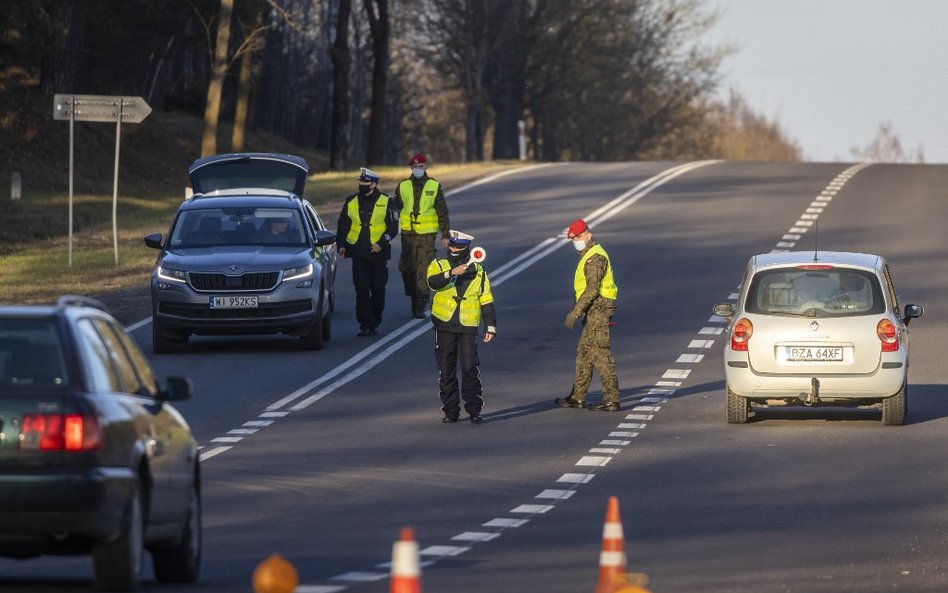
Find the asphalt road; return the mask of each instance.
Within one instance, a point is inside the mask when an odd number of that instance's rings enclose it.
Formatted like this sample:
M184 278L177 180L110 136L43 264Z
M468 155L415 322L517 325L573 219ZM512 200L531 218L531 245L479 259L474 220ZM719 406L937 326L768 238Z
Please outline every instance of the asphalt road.
M948 322L948 232L948 166L872 165L840 179L849 164L673 163L552 164L525 169L449 195L453 227L472 234L485 249L498 311L498 337L479 349L486 402L484 425L441 425L432 334L424 322L412 320L395 262L390 266L389 299L380 337L356 338L349 262L340 265L333 339L322 352L300 352L294 338L196 339L180 353L152 358L160 375L185 374L194 379L196 398L179 406L203 446L205 548L201 582L192 586L158 586L148 569L145 591L249 591L255 565L273 552L291 560L300 575L299 593L388 592L387 565L401 526L413 526L422 552L422 588L429 593L589 592L595 587L607 498L619 497L629 570L648 574L653 593L938 592L948 591L948 459L943 455L948 409L940 342ZM748 256L773 250L805 214L816 215L820 249L880 253L889 260L902 302L923 304L926 316L913 322L909 406L906 426L884 427L877 410L769 412L746 425L725 424L720 326L711 309L734 294ZM612 338L623 401L622 414L556 409L551 400L569 393L578 331L563 328L577 256L559 234L576 217L585 217L611 257L621 295ZM84 559L45 558L23 562L0 560L0 591L91 591L91 562ZM815 225L792 248L814 249ZM149 353L150 327L134 332Z

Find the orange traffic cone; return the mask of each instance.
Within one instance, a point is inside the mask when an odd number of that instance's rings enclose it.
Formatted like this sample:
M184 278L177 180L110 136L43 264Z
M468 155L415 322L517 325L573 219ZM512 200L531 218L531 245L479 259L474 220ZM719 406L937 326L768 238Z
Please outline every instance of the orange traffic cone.
M252 575L252 584L254 593L292 593L298 585L298 575L292 564L278 554L274 554L259 563Z
M401 529L399 540L393 544L393 550L391 568L390 593L421 593L418 544L414 539L413 529L409 527L405 527Z
M603 531L603 542L600 557L600 567L599 580L594 593L613 593L625 583L626 559L623 529L619 514L618 498L612 495L608 500L607 511Z

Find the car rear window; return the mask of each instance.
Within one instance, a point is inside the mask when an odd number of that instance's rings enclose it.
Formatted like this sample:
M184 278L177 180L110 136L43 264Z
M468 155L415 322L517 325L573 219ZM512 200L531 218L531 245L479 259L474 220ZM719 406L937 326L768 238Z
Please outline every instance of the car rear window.
M60 337L54 320L8 319L0 319L0 390L11 391L62 388L70 382Z
M302 220L299 210L288 208L261 208L249 207L195 209L182 212L177 221L171 235L170 245L173 249L230 245L285 245L301 247L305 246Z
M750 313L804 315L817 317L836 316L851 316L883 313L886 308L878 278L871 272L849 268L827 266L823 269L812 269L802 266L769 269L758 272L751 281L744 310Z

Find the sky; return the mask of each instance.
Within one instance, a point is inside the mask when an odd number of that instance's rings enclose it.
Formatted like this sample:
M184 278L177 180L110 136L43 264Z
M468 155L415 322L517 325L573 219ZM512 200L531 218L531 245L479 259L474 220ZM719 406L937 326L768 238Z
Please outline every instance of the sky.
M800 145L805 161L853 161L851 147L864 148L875 139L881 123L889 122L907 154L921 148L926 163L948 163L948 0L707 0L706 7L719 10L720 18L704 37L706 42L731 44L736 51L722 62L721 96L732 88L741 94L755 112L777 122L785 134Z

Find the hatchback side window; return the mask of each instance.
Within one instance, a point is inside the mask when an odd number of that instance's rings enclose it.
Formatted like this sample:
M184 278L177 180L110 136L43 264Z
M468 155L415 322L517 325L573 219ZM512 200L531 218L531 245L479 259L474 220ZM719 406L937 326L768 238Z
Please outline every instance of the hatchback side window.
M159 393L159 386L151 368L143 354L136 344L124 330L116 327L114 327L115 333L124 347L130 361L138 375L143 389L142 393L152 397L157 397Z
M121 391L121 384L112 362L112 358L106 345L89 318L83 318L76 323L79 330L78 338L81 343L82 359L89 381L91 390L98 391Z
M124 386L124 392L132 394L140 394L142 391L142 386L133 366L112 327L104 319L95 319L94 324L99 332L109 351L122 382Z
M890 271L887 265L883 269L883 273L885 281L885 289L887 290L892 306L893 311L898 312L899 310L899 305L896 292L894 288L894 284L892 280Z

